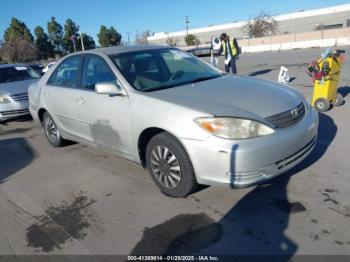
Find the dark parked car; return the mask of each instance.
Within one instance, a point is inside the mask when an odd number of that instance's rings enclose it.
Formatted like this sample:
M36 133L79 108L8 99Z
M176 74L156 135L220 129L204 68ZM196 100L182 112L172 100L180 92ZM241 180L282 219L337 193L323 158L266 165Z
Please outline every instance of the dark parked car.
M40 63L31 63L33 64L28 64L29 68L30 67L34 70L39 74L42 75L44 74L43 70L45 67Z

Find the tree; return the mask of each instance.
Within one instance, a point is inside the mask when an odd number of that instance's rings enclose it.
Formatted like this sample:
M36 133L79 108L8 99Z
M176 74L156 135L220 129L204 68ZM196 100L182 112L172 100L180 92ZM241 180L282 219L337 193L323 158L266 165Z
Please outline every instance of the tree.
M13 17L11 20L10 24L6 31L4 33L4 38L5 42L18 38L20 38L30 43L33 43L34 38L30 31L25 24L21 21Z
M172 37L168 37L166 41L167 44L173 47L177 46L178 42L178 40Z
M99 33L97 36L98 36L98 40L101 47L107 47L111 46L120 45L121 43L122 36L121 35L113 26L108 29L106 26L102 25L101 25Z
M109 30L109 38L111 46L120 45L122 37L120 33L112 26Z
M63 45L65 51L69 53L75 52L77 49L77 41L79 36L78 32L79 30L79 26L76 25L71 19L67 19L64 26L64 30Z
M136 40L136 44L141 45L148 45L149 43L147 38L150 36L150 31L148 30L143 32L142 32L140 37L137 39Z
M50 41L49 40L48 36L44 31L44 30L41 26L37 26L34 30L35 38L35 45L38 51L38 58L41 59L46 59L50 57L53 57L54 53L54 48Z
M86 34L87 33L85 33L80 34L82 35L84 45L84 49L87 50L96 48L96 46L95 42L92 37ZM79 37L77 45L78 45L78 50L81 50L81 38Z
M198 41L196 36L192 34L188 34L185 38L186 39L184 39L187 46L191 46L196 45Z
M250 20L244 28L245 33L251 37L261 37L265 36L270 33L275 34L277 30L278 26L278 24L276 20L271 16L267 14L262 11L259 15L258 15L252 20Z
M51 19L47 24L47 29L49 38L51 42L55 49L55 51L57 54L61 54L62 53L63 37L63 32L62 27L55 19L55 17L51 17Z
M21 37L16 37L18 38L11 38L5 42L5 43L1 49L1 56L3 60L9 63L23 62L27 62L35 60L37 56L37 50L34 44L29 42Z
M99 33L97 36L98 36L98 40L101 47L105 47L109 46L108 35L108 29L105 27L107 26L101 25Z

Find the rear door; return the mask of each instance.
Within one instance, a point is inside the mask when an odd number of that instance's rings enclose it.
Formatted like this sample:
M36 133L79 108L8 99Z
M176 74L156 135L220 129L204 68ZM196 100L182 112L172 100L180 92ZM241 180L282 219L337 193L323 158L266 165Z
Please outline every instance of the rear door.
M76 94L78 89L78 84L80 76L80 71L82 59L82 55L75 55L67 58L61 62L50 77L44 89L44 98L47 108L59 126L65 132L76 137L80 137L80 125L78 120L77 122L77 106L79 102L78 98Z
M95 92L95 83L110 82L117 83L117 78L103 57L97 55L89 54L84 56L79 94L78 96L81 102L78 106L77 111L80 122L82 135L85 140L89 143L109 149L111 151L116 152L127 157L130 155L130 128L129 105L129 100L128 96L113 96L106 94L99 94Z

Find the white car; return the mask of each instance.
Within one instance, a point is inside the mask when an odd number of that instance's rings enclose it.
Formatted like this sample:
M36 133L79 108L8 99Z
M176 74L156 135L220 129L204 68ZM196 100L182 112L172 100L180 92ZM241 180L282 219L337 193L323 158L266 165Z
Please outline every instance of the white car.
M29 114L28 88L30 84L35 82L41 77L38 73L30 67L22 64L5 64L0 66L0 122L10 119Z

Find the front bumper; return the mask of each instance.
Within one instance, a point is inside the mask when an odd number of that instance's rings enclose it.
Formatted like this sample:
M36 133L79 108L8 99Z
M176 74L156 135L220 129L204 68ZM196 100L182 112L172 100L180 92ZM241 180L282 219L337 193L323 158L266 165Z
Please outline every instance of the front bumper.
M10 119L11 119L22 116L27 115L30 113L29 110L29 105L28 101L17 102L15 101L11 101L11 103L7 104L0 104L0 121L4 121Z
M202 141L186 139L182 139L182 142L190 156L196 175L198 183L209 185L226 185L235 188L242 188L252 186L261 183L286 172L298 164L310 154L316 144L318 123L318 116L315 110L309 106L303 119L296 124L287 128L277 129L274 134L245 140L230 140L222 139L212 136L207 141Z

